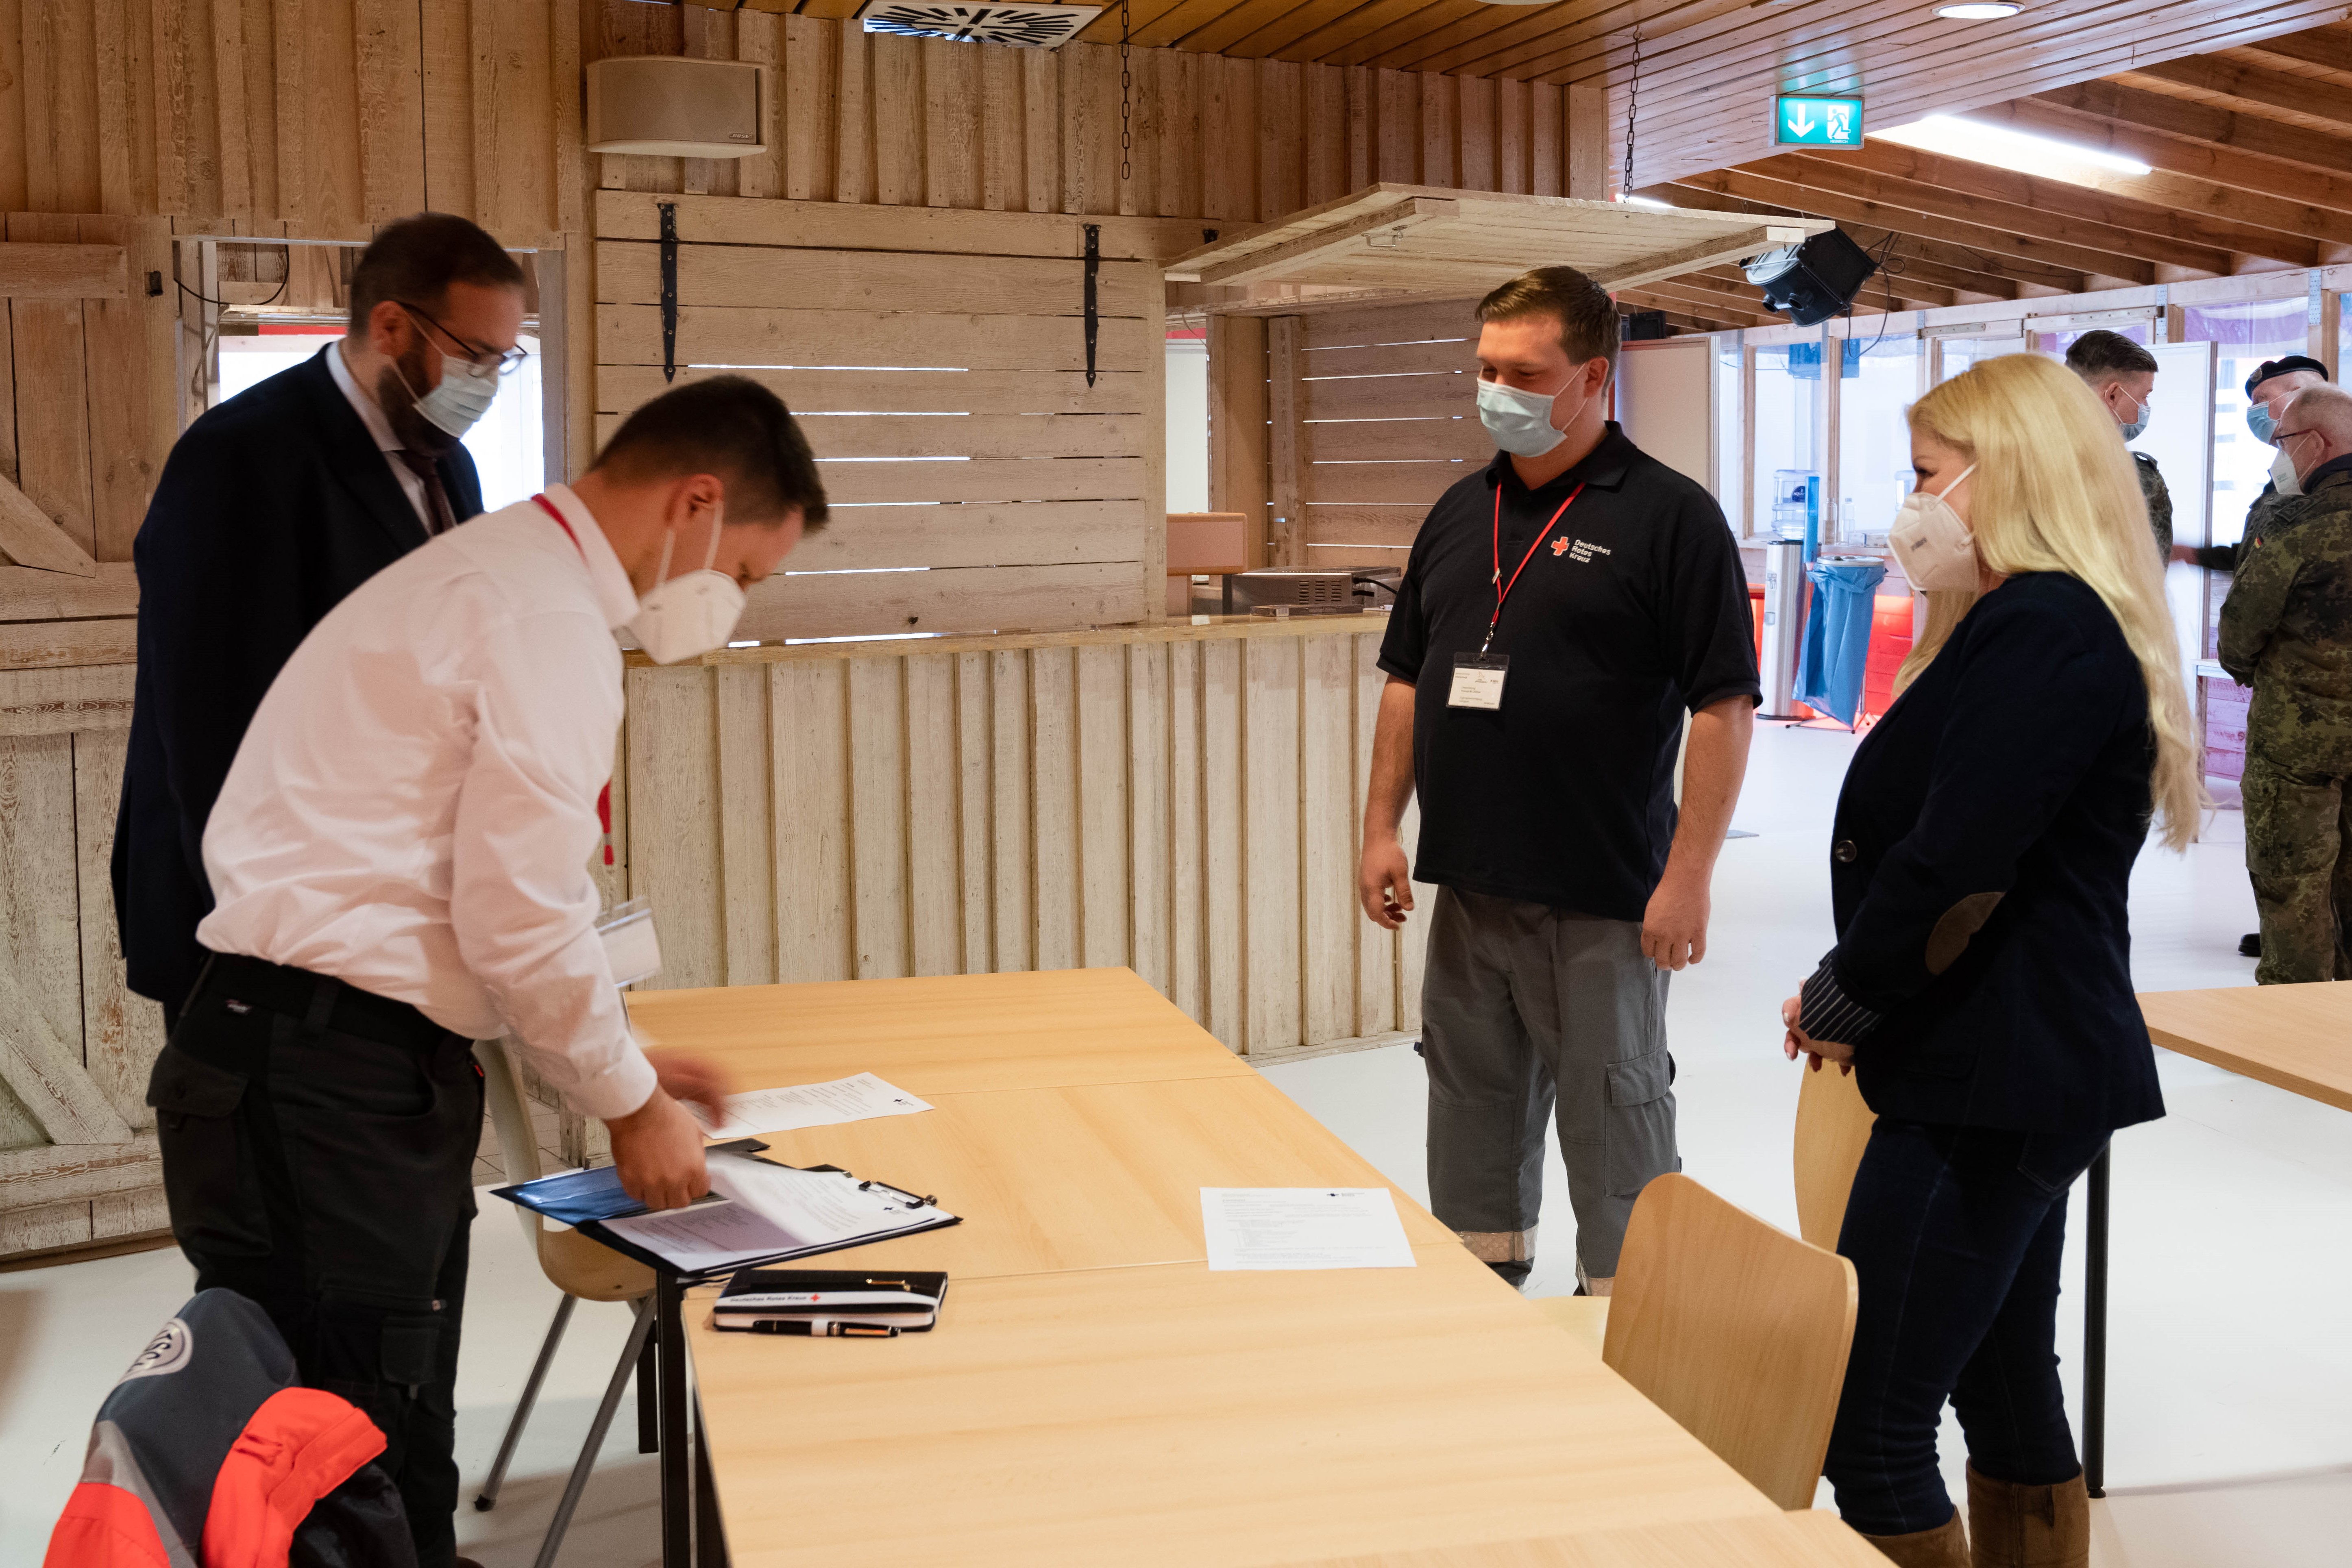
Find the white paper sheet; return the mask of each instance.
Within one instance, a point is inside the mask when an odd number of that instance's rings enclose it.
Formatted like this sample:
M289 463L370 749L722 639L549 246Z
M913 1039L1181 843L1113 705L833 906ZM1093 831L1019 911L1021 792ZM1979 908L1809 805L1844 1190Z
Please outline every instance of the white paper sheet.
M866 1187L846 1172L793 1170L753 1159L719 1155L708 1162L714 1198L685 1208L605 1221L611 1231L667 1259L681 1270L696 1271L727 1267L747 1257L787 1253L868 1236L878 1236L939 1218L939 1210L913 1206L904 1195L882 1186Z
M1413 1267L1416 1263L1387 1187L1364 1188L1201 1188L1209 1266L1213 1270L1301 1270Z
M700 1106L690 1107L709 1135L724 1139L887 1116L916 1113L933 1110L932 1106L868 1072L836 1081L764 1090L728 1096L725 1123L713 1126Z

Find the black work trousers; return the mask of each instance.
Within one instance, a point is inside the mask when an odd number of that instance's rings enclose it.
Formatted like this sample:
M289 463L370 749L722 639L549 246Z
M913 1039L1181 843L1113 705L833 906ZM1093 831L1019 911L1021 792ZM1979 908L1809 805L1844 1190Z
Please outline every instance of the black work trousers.
M455 1557L454 1396L473 1196L470 1175L482 1125L482 1082L467 1040L432 1024L413 1008L297 969L224 955L214 959L183 1009L152 1078L173 1232L197 1271L197 1289L226 1287L253 1299L268 1312L291 1348L303 1384L336 1394L370 1414L388 1440L379 1463L399 1485L421 1568L447 1568Z
M1844 1521L1866 1534L1894 1536L1937 1529L1954 1513L1937 1460L1941 1408L1949 1400L1965 1432L1970 1464L1987 1478L2024 1486L2059 1485L2081 1470L2065 1415L2054 1344L2068 1189L2109 1140L2107 1132L2029 1133L1910 1123L1882 1116L1874 1126L1853 1183L1837 1249L1855 1267L1860 1294L1854 1336L1825 1466Z

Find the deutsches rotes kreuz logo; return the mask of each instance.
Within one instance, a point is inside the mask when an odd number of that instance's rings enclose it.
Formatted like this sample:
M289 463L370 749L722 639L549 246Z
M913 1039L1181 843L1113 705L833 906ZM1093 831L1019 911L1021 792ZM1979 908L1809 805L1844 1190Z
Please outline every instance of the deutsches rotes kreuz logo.
M166 1322L123 1375L122 1381L173 1374L182 1370L192 1360L194 1335L188 1324L176 1317Z

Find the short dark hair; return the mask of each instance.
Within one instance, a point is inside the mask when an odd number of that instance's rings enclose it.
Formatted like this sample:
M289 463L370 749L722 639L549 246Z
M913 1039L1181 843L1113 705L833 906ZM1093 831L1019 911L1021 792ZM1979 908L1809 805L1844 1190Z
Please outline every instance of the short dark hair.
M467 219L449 214L424 212L394 221L383 227L363 251L351 277L350 330L362 332L374 307L385 301L406 302L426 310L437 309L455 282L526 290L525 276L516 261L490 235Z
M821 529L829 516L826 499L808 443L782 401L760 382L740 375L721 375L679 384L635 410L602 449L591 468L621 483L640 483L709 472L724 483L729 514L738 520L780 525L791 509L799 508L806 531Z
M1532 269L1494 289L1480 301L1475 313L1479 322L1515 319L1547 314L1560 322L1562 346L1570 361L1580 366L1596 358L1607 360L1612 374L1617 361L1621 329L1616 307L1605 289L1573 267L1557 266Z
M2158 370L2158 361L2147 349L2117 332L2105 329L2095 329L2083 333L2066 351L2065 364L2086 381L2099 381L2127 374L2153 372Z

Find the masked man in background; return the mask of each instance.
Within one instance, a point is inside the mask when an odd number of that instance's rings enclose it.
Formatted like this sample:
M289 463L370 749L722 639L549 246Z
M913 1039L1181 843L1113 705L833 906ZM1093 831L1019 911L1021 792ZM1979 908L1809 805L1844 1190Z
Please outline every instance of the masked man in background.
M2137 440L2148 423L2158 361L2145 347L2112 330L2095 329L2083 333L2068 350L2064 362L2087 384L2116 420L2126 443ZM2131 453L2160 559L2169 559L2173 553L2172 504L2156 459L2136 449Z
M343 597L393 561L482 510L477 470L459 440L492 402L501 371L513 365L526 306L524 274L488 234L460 217L428 212L389 224L364 251L352 277L348 335L306 361L200 415L174 444L133 547L140 592L135 707L111 862L115 911L131 988L162 1004L167 1029L194 986L204 958L194 930L213 904L199 849L209 813L256 707L294 648Z

